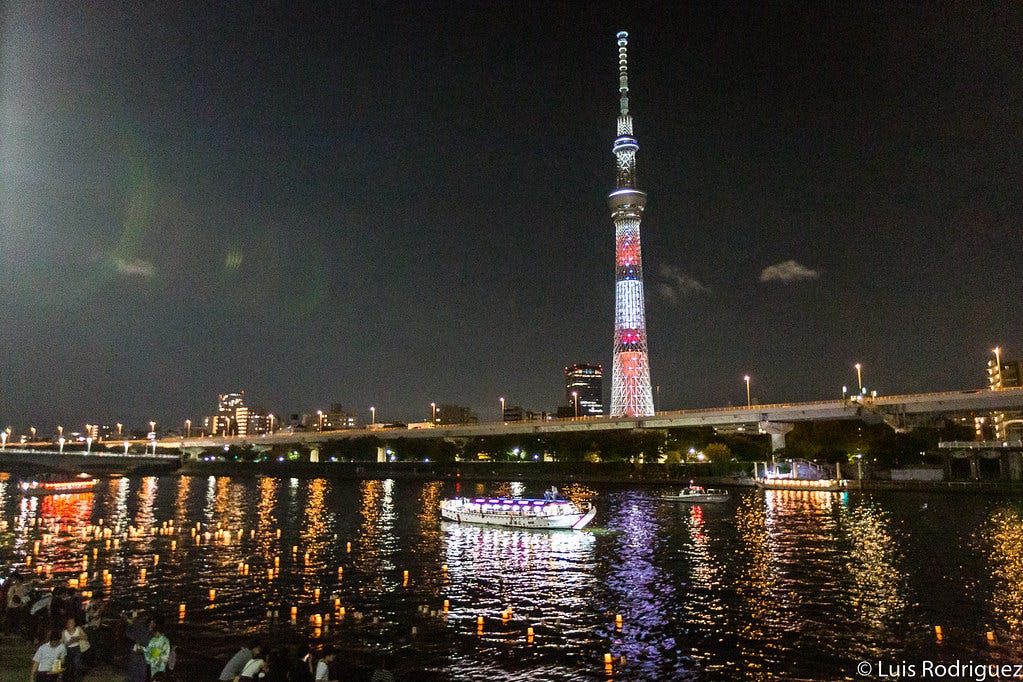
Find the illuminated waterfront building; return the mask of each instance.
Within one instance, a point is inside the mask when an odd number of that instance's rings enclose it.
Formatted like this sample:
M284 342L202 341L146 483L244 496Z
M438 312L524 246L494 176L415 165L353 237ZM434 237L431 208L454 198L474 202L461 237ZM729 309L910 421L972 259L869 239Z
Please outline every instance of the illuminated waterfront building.
M608 201L616 233L615 316L612 381L611 416L650 416L654 413L647 345L640 234L640 225L647 195L636 188L636 157L639 142L633 137L632 120L629 111L627 63L628 34L624 31L617 34L619 73L620 112L617 121L617 135L613 148L617 170L616 189L609 194Z
M575 364L564 368L565 382L565 402L568 410L559 411L559 416L576 416L576 408L579 416L599 416L604 414L603 401L603 391L602 366L590 364Z
M216 414L205 419L205 424L211 435L234 435L243 436L248 433L249 409L244 403L244 390L243 392L222 394L218 396L218 408Z
M246 432L251 435L256 435L268 433L271 427L271 421L270 416L266 408L262 406L251 408L248 416Z
M995 348L995 359L987 362L987 376L990 390L1001 390L1007 388L1017 388L1023 386L1023 364L1019 361L1009 361L1001 359L1001 348ZM992 437L999 440L1008 438L1011 431L1017 439L1023 435L1023 414L1016 412L1011 413L1001 412L993 412L989 415L990 423L990 429ZM982 434L983 417L977 430L978 434Z

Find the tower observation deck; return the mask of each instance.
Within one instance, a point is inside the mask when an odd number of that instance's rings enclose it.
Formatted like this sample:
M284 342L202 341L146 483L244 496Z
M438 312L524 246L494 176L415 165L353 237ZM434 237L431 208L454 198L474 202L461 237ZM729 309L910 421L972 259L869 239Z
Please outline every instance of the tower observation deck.
M654 413L647 345L640 234L640 225L647 195L636 188L636 157L639 142L633 137L632 120L629 112L627 55L628 35L625 31L617 33L619 95L620 111L617 120L617 134L612 151L616 158L617 176L616 188L607 197L616 233L615 316L612 382L611 416L650 416Z

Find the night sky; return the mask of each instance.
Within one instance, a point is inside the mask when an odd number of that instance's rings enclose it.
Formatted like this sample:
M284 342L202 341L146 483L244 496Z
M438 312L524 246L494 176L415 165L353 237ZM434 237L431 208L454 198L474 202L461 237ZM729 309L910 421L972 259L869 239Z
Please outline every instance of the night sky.
M744 403L747 372L755 401L772 402L838 397L861 361L866 386L886 394L981 387L992 347L1001 345L1004 358L1023 358L1020 269L1023 265L1023 3L1001 2L936 11L927 5L794 3L660 5L580 3L70 3L14 0L0 12L0 426L36 427L157 420L166 429L214 411L217 393L238 390L275 413L310 412L337 401L366 421L373 404L379 421L429 419L431 402L462 404L496 420L501 396L529 410L552 410L563 398L563 366L576 362L603 363L609 400L613 322L614 230L604 198L614 185L613 142L617 109L616 31L629 30L631 108L640 145L638 184L649 196L642 232L651 372L658 410Z

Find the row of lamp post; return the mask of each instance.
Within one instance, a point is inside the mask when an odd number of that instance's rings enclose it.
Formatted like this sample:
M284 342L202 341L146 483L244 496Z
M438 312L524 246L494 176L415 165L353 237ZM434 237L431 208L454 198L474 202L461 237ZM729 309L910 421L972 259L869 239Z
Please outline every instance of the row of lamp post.
M858 387L858 394L863 394L864 390L862 376L862 363L858 362L854 364L854 369L856 370ZM747 398L747 408L751 408L751 376L747 374L742 377L745 384ZM842 391L843 395L843 399L845 399L847 392L847 387L844 385ZM995 351L997 356L998 349L996 347Z
M857 395L863 395L863 364L858 362L853 365L856 371L856 381ZM999 385L1002 372L1002 358L1000 358L1001 347L995 347L993 351L995 363L995 368L998 373ZM745 374L742 379L746 384L746 408L753 408L753 400L750 391L750 374ZM578 391L572 391L572 400L575 417L579 418L579 395ZM0 447L7 448L7 440L10 436L10 426L0 432ZM431 417L431 423L437 423L437 402L430 403ZM63 452L63 426L57 425L58 436L57 441L60 446L60 451ZM376 425L376 406L369 406L369 419L371 424ZM153 452L155 452L155 426L158 422L150 421L149 428L153 444ZM323 430L323 411L318 409L316 413L318 430ZM185 419L185 438L191 438L191 419ZM497 399L501 405L501 421L504 421L504 396ZM92 445L91 430L86 440L86 453ZM270 433L273 434L274 415L270 414ZM123 424L118 422L118 438L122 437ZM36 440L36 426L31 426L32 440ZM844 400L848 392L847 387L842 387L842 397ZM86 424L87 431L90 425Z

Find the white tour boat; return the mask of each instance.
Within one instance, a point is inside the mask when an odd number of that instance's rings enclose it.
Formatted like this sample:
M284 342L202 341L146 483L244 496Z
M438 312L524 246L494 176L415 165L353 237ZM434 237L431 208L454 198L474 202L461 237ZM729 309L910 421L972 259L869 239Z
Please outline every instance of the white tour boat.
M444 519L457 522L519 528L550 529L582 529L595 517L596 507L590 504L581 509L572 502L560 499L494 498L462 498L444 499L440 505L441 514Z
M661 499L676 502L708 503L711 502L721 502L730 498L727 490L715 489L704 489L703 487L690 484L688 487L682 489L678 495L670 496L662 496Z

